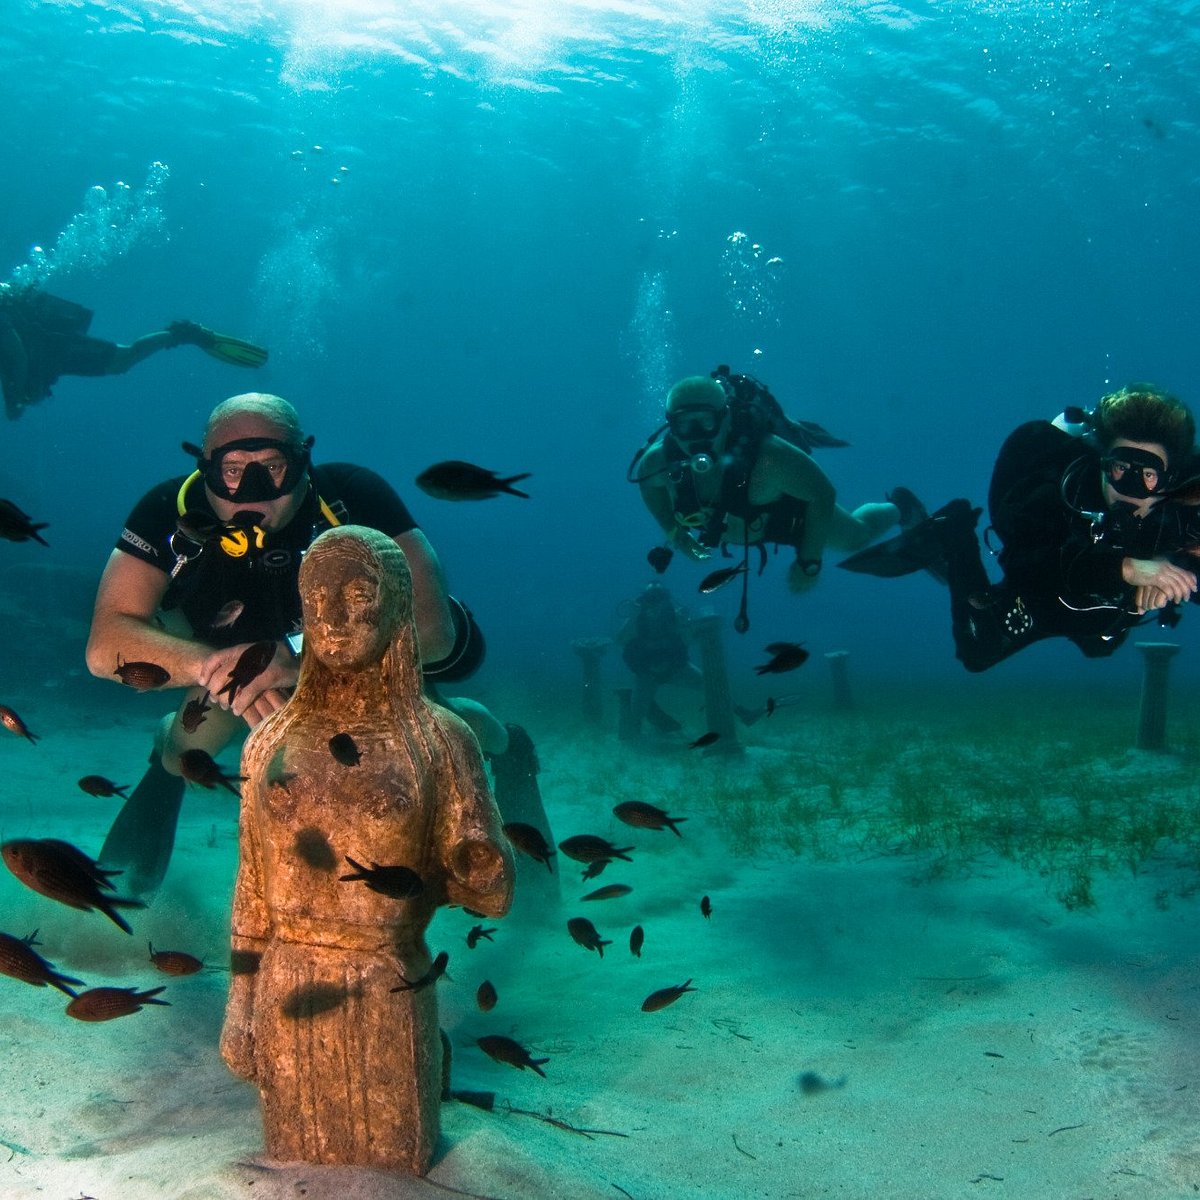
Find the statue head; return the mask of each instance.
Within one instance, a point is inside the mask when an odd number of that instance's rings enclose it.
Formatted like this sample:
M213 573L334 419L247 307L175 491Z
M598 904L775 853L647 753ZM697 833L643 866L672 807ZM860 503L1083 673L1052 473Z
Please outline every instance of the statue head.
M305 659L311 659L335 674L361 671L381 661L398 636L408 632L409 655L415 654L415 642L411 635L413 616L411 573L403 553L391 538L373 529L348 524L326 531L310 546L299 571L299 586L303 611Z

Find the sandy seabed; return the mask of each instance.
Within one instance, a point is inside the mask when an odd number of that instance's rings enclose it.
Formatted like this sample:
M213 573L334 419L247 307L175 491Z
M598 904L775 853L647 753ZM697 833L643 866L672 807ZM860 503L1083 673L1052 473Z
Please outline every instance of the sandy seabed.
M249 1200L253 1198L469 1197L667 1200L674 1197L1029 1198L1166 1200L1200 1194L1200 958L1192 892L1200 876L1186 836L1152 841L1128 866L1101 842L1065 867L1061 847L1005 856L972 822L898 810L888 798L899 776L860 761L900 718L784 711L746 731L746 754L699 756L680 738L631 747L566 716L529 696L506 705L538 741L543 798L558 839L588 831L636 849L586 884L577 865L559 855L561 905L545 899L544 867L523 861L518 907L489 942L467 949L468 914L443 909L429 932L430 949L450 951L450 978L438 984L441 1020L454 1048L453 1087L496 1094L492 1112L456 1101L443 1105L440 1153L427 1179L264 1161L256 1090L230 1076L216 1051L227 987L228 908L237 859L235 801L223 793L189 792L168 883L128 937L101 916L64 909L0 872L0 929L19 937L37 929L41 954L90 986L164 987L169 1004L96 1026L66 1018L64 995L0 976L0 1195L7 1200ZM67 838L94 854L115 809L74 786L87 772L133 783L145 756L154 703L79 714L59 689L4 696L43 737L36 746L3 734L0 835ZM1172 755L1114 754L1094 766L1096 779L1144 799L1148 781L1178 804L1197 808L1192 749ZM1003 781L1009 753L1027 762L1070 735L1021 718L971 752ZM547 1059L545 1079L491 1061L474 1043L487 1033L506 1034ZM621 826L610 808L635 797L687 818L681 836ZM148 960L147 943L200 955L210 968L186 979L158 975ZM927 716L890 734L906 745L915 726L926 730L925 762L963 739ZM565 921L587 915L610 942L601 958L572 942ZM690 981L695 990L659 1012L640 1011L649 992ZM584 893L611 881L634 888L618 900L581 902ZM500 1003L485 1015L473 999L482 978L494 982ZM627 946L634 924L646 930L640 959ZM806 810L813 829L801 839L793 826ZM1097 864L1081 884L1079 862Z

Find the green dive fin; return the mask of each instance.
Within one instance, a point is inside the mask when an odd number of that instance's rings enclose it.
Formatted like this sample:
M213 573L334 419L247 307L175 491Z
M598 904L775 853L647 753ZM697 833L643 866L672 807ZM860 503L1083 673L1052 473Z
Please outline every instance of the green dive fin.
M228 364L246 368L259 368L267 362L268 356L267 349L241 339L213 331L211 342L199 345L201 349L211 356Z

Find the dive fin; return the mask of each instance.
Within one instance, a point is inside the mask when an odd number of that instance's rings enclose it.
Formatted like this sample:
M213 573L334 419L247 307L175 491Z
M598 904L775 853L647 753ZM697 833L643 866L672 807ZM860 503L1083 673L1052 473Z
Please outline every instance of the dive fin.
M945 553L933 518L928 518L885 541L869 546L837 564L846 570L891 579L926 569L943 583L946 576Z
M184 789L184 779L167 772L156 755L146 773L121 809L108 834L98 857L99 862L124 872L123 888L137 896L153 895L161 883L170 860ZM110 919L120 925L120 916L105 910Z
M212 332L212 342L199 346L204 352L221 361L231 365L252 369L262 367L268 360L268 350L244 340L228 335Z

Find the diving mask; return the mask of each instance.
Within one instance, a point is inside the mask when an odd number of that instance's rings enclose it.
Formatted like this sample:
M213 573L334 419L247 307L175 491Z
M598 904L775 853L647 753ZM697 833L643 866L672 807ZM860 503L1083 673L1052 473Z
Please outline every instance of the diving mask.
M1152 452L1137 447L1123 446L1116 448L1102 459L1101 464L1107 481L1118 494L1129 499L1142 500L1159 494L1166 489L1168 480L1166 465L1160 457Z
M210 491L219 498L238 504L268 502L293 493L303 480L311 460L312 436L298 446L278 439L265 437L238 438L215 448L207 455L189 443L184 443L185 451L196 455L198 467ZM277 452L263 461L227 462L227 456L234 451L255 452L269 450Z
M673 435L681 444L714 440L720 431L729 407L714 408L707 406L694 405L680 407L667 412L667 423Z

